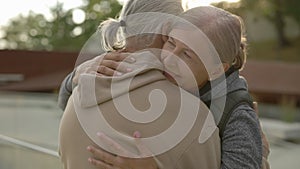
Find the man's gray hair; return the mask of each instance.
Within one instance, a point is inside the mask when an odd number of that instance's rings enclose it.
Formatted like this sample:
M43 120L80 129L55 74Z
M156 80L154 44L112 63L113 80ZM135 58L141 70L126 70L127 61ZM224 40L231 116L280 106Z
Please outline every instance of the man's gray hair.
M246 39L244 25L243 21L240 17L222 9L216 7L208 6L200 6L202 7L197 7L184 12L179 16L190 22L199 28L209 39L214 46L222 62L227 63L233 66L237 69L242 69L246 61Z

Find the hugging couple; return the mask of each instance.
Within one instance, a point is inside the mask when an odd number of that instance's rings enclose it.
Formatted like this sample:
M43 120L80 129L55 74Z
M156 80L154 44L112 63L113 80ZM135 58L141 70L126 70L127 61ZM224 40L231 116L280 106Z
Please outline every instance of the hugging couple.
M252 169L267 168L268 145L260 126L259 120L255 111L255 107L249 95L246 80L238 74L246 62L246 40L244 36L243 23L239 17L221 9L209 6L197 7L183 11L180 0L128 0L124 5L118 19L109 19L100 23L99 32L103 48L106 52L78 66L64 81L61 87L59 99L60 107L65 110L60 124L59 139L59 153L65 169L87 169L91 168L112 169L219 169L246 168Z

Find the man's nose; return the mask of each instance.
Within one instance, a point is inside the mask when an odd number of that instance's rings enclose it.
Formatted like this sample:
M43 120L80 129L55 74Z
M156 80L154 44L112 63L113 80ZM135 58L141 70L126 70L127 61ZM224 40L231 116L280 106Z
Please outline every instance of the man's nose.
M168 56L164 59L164 65L167 72L172 74L179 75L180 75L180 73L178 63L179 59L177 55L176 57L174 54L172 54Z

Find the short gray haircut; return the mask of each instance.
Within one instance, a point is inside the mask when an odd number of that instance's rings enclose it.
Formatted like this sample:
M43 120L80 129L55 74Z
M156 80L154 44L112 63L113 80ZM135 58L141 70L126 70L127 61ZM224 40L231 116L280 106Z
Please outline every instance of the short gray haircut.
M120 16L116 19L110 18L102 22L101 23L98 30L100 32L101 36L102 47L107 51L111 51L124 48L126 42L125 38L135 34L140 33L146 32L151 29L158 29L159 26L154 24L149 24L149 21L153 22L163 22L162 18L154 17L156 16L151 14L151 13L164 13L174 15L178 15L183 12L182 4L181 0L128 0L124 5L120 13ZM146 14L142 17L141 16L137 17L127 17L134 14L143 14L141 13L148 13L148 15ZM149 17L149 13L152 15Z
M221 61L229 64L233 66L237 69L242 69L246 61L246 42L245 31L243 22L241 18L231 13L219 8L210 6L202 6L200 7L193 8L181 14L180 16L196 26L205 34L214 46L219 56Z

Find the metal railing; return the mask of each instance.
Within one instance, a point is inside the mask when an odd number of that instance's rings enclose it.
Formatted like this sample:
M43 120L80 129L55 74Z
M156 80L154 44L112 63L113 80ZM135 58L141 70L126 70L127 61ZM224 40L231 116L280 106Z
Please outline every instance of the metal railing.
M53 156L59 158L58 152L57 152L53 150L49 149L33 144L23 141L13 138L3 135L0 134L0 140L2 140L6 142L11 143L15 145L29 149L42 153Z

